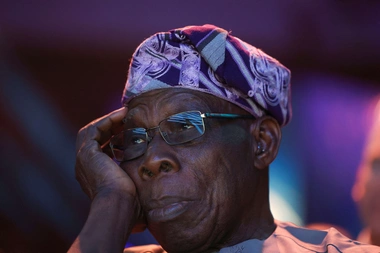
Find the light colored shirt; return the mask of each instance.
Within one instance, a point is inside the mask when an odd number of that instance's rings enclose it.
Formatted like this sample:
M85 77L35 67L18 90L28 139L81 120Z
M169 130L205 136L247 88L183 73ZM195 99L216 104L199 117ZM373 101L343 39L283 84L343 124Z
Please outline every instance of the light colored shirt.
M250 253L254 252L273 253L302 253L309 252L350 253L357 252L370 253L380 253L380 247L361 243L357 241L347 238L334 228L331 228L327 230L313 230L296 226L292 223L276 221L277 227L270 237L265 240L251 239L235 245L221 249L218 253ZM167 253L158 245L147 245L128 248L124 249L124 253Z

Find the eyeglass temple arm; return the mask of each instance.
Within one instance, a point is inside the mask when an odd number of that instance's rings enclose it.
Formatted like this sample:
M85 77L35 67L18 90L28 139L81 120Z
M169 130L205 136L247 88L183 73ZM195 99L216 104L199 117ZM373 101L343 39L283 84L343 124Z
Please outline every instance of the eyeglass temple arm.
M237 118L250 118L254 119L255 117L252 115L235 114L219 113L202 113L201 116L203 118L228 118L232 119Z

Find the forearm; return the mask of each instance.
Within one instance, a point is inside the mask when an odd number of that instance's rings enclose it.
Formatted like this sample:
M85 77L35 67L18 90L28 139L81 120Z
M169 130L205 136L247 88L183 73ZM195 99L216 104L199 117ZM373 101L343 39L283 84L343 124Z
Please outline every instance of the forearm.
M97 195L92 202L88 218L82 230L71 247L68 252L73 253L82 252L80 253L93 252L122 252L132 228L137 218L137 214L135 212L137 204L135 198L127 194L119 194L107 193Z

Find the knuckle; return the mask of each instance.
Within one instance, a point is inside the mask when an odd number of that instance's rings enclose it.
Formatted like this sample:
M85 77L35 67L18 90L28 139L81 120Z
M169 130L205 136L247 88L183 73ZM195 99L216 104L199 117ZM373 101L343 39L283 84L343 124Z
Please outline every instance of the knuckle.
M79 130L77 133L77 137L79 137L85 135L87 131L88 125L85 126L80 129Z
M95 121L93 121L88 124L80 129L79 130L77 134L77 138L82 137L86 135L90 132L97 128L96 123L97 123L96 119Z

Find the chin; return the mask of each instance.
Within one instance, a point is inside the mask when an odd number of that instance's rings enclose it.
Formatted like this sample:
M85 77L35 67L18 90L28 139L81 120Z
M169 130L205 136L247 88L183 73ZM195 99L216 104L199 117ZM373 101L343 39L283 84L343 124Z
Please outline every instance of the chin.
M174 253L179 252L183 253L188 252L194 253L199 252L208 252L213 241L217 239L214 235L220 233L215 233L215 226L210 224L216 224L216 222L212 222L208 221L207 217L199 222L196 222L192 224L187 224L183 221L190 219L183 219L176 221L167 222L163 223L148 223L148 227L150 231L160 245L168 252Z
M182 253L189 252L193 253L198 252L206 252L207 248L207 239L198 234L194 234L185 230L183 227L180 232L178 229L174 229L171 231L165 231L159 230L162 232L157 234L153 231L151 231L154 236L158 242L166 251L171 253L180 252Z

